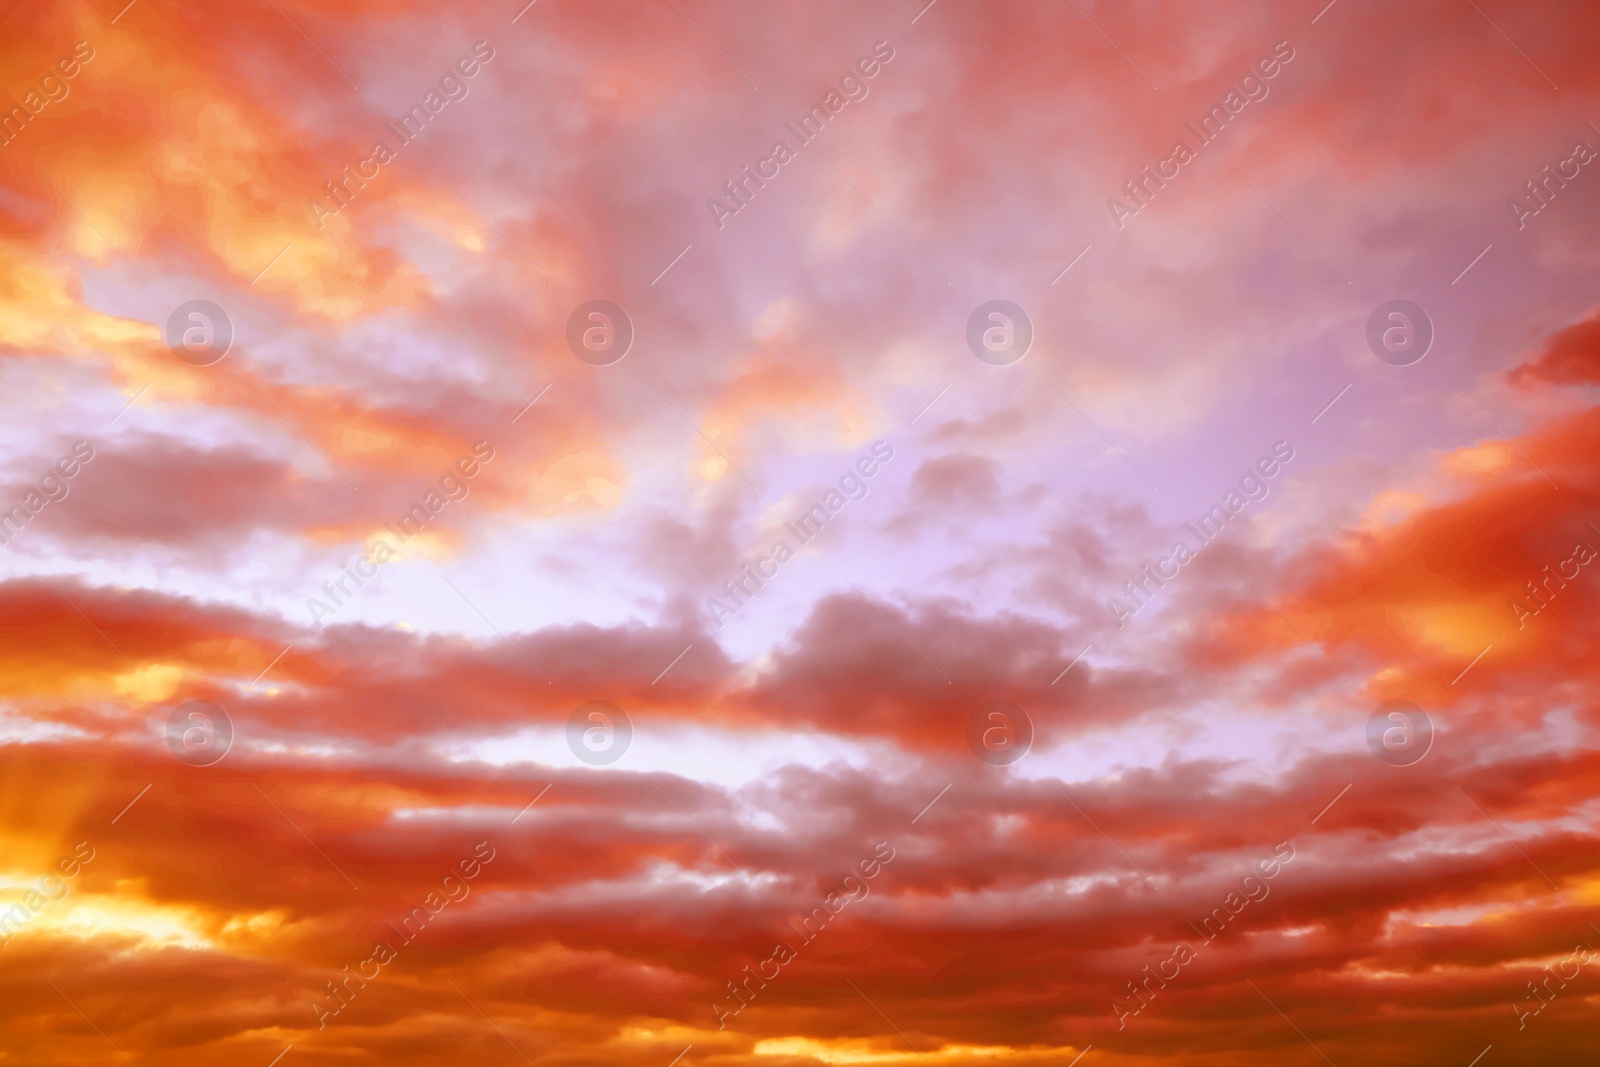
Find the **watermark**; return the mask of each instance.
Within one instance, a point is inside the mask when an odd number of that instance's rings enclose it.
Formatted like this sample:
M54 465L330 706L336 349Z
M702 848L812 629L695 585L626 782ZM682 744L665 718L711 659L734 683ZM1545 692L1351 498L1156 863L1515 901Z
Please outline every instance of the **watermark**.
M623 359L631 347L634 336L634 329L631 319L623 308L609 300L595 299L581 304L570 314L566 324L565 335L569 349L580 361L593 366L609 366Z
M230 716L218 705L210 701L191 699L179 705L169 713L165 729L165 737L168 747L177 758L190 765L199 767L210 766L220 761L230 749L234 738L234 731Z
M1519 631L1525 628L1527 619L1538 616L1570 581L1578 577L1581 568L1596 557L1595 551L1585 542L1579 542L1573 549L1570 556L1556 564L1556 573L1551 573L1551 565L1547 564L1542 568L1543 578L1536 587L1534 580L1525 582L1528 599L1539 606L1531 608L1519 599L1510 600L1510 607L1518 622ZM1566 569L1569 564L1571 568L1570 574Z
M420 104L414 104L396 121L385 121L385 127L402 147L419 137L424 128L450 103L464 100L470 93L469 83L496 54L487 41L478 41L472 47L470 55L462 57L437 80L437 88L428 91ZM323 230L325 217L338 214L348 207L360 190L380 175L381 169L397 157L398 151L383 140L377 140L367 157L360 159L353 167L346 165L338 178L324 182L327 201L310 198L306 204L318 229Z
M974 709L968 716L966 727L966 740L969 749L977 759L992 766L1009 766L1018 762L1028 753L1034 738L1034 728L1030 717L1017 703L1001 700L991 700Z
M1194 559L1203 548L1220 536L1225 525L1250 503L1264 500L1270 493L1269 483L1295 455L1293 447L1285 440L1273 444L1270 454L1261 456L1238 480L1238 488L1228 490L1219 503L1215 504L1195 522L1186 522L1183 529L1196 541L1192 548L1187 537L1175 541L1166 555L1143 565L1139 577L1122 583L1126 600L1116 597L1107 599L1107 607L1120 630L1124 628L1127 620L1154 601L1156 592L1178 576L1182 568Z
M603 766L618 762L627 751L631 744L633 729L630 717L615 703L605 700L590 700L576 708L569 717L566 727L566 743L575 757L591 766Z
M1266 882L1274 878L1295 858L1296 852L1291 842L1285 841L1274 846L1273 857L1257 861L1256 868L1261 877L1246 875L1241 880L1239 888L1242 892L1230 891L1219 906L1214 908L1201 922L1200 930L1207 943L1214 940L1249 904L1262 902L1271 892ZM1213 932L1212 923L1217 926Z
M1367 746L1380 761L1395 767L1411 766L1425 757L1431 748L1434 732L1431 718L1415 703L1403 700L1393 700L1380 705L1369 717L1366 729Z
M1419 305L1409 300L1395 299L1380 305L1369 316L1365 331L1368 347L1379 360L1391 366L1402 367L1417 363L1429 352L1434 336L1434 328L1428 313Z
M460 458L438 481L438 488L429 490L420 501L399 518L398 523L385 521L385 529L394 539L393 546L381 534L372 541L365 555L343 567L340 578L323 581L322 588L331 604L313 596L307 598L306 604L313 623L320 628L324 619L330 617L353 599L354 593L377 575L379 566L396 557L402 547L428 527L450 502L464 500L470 493L470 482L496 454L487 440L475 443L471 454Z
M384 968L394 962L402 948L417 938L427 924L435 918L451 903L461 903L470 893L469 882L480 874L483 867L495 859L496 851L487 840L475 845L472 856L462 860L440 880L439 890L428 892L421 903L399 920L399 926L388 924L396 935L397 948L385 940L379 940L368 957L353 966L348 964L341 970L339 981L329 980L326 985L332 1005L313 999L310 1003L320 1030L325 1029L327 1020L340 1014L369 982L377 979ZM365 969L369 964L372 968L370 974Z
M1182 168L1196 158L1200 149L1218 138L1227 126L1236 119L1249 103L1264 101L1270 93L1269 81L1280 73L1283 67L1295 58L1295 51L1286 40L1277 43L1269 56L1262 59L1201 118L1198 125L1191 121L1184 124L1196 137L1196 147L1191 147L1187 140L1177 141L1168 157L1143 167L1136 178L1124 183L1125 195L1132 205L1114 197L1106 201L1112 220L1119 230L1125 228L1127 219L1138 214L1154 199L1156 192L1182 173Z
M80 41L73 46L72 54L58 61L38 79L37 87L25 93L20 105L13 104L0 115L0 144L8 145L20 135L21 131L51 104L65 100L71 91L68 82L80 73L82 64L86 64L95 58L95 49L86 41Z
M1587 943L1579 943L1567 958L1553 967L1540 968L1545 979L1537 986L1529 979L1525 983L1529 991L1525 998L1533 1000L1539 1007L1530 1008L1514 1003L1511 1006L1518 1019L1520 1031L1525 1029L1529 1017L1537 1017L1547 1005L1557 997L1559 990L1551 987L1552 980L1561 989L1565 988L1567 982L1576 978L1583 967L1593 962L1596 954L1595 950ZM1572 968L1569 974L1562 972L1569 964Z
M61 900L70 892L69 881L77 876L82 866L92 861L97 853L86 840L76 845L71 855L58 861L57 868L61 873L60 877L54 874L42 876L35 884L34 888L25 891L20 901L0 910L0 948L7 946L23 927L48 906Z
M834 117L841 113L849 103L863 101L870 92L868 84L896 54L886 40L874 43L871 55L859 59L853 68L841 78L838 90L830 89L819 103L795 122L785 122L785 126L800 148L814 140ZM778 140L773 145L769 154L756 163L753 171L749 164L743 167L738 178L722 183L726 200L719 196L706 199L707 207L718 230L725 228L727 218L736 215L751 203L758 191L781 173L782 167L798 157L797 149L784 140Z
M59 458L38 480L37 487L28 490L20 503L0 513L0 544L9 545L21 530L49 505L65 499L70 493L69 481L79 473L83 465L87 465L96 455L90 442L80 440L74 444L70 453Z
M862 900L870 893L869 882L880 874L882 869L895 858L896 852L886 840L875 844L872 857L859 861L855 870L843 877L839 887L843 892L828 892L822 902L801 918L797 927L791 920L787 925L798 936L802 948L814 941L829 922L843 912L849 904ZM787 940L776 944L767 958L756 964L754 973L748 964L741 968L745 978L738 985L731 979L726 982L728 993L726 999L734 1006L726 1008L717 1002L710 1005L720 1030L725 1029L728 1020L736 1016L756 999L758 993L779 976L783 967L800 957L797 949Z
M859 456L854 463L837 481L837 488L831 488L796 521L785 521L784 530L795 539L793 545L788 538L778 538L764 556L742 565L739 575L723 583L724 597L709 597L706 604L719 630L725 619L737 613L770 581L776 577L781 566L796 556L796 545L803 546L816 538L826 524L843 510L847 503L865 498L869 491L868 481L894 456L893 448L882 439L872 443L869 453Z
M170 351L181 361L191 366L200 367L210 366L220 361L230 351L234 336L231 320L225 310L211 300L195 299L186 302L176 307L167 320L163 336Z
M994 299L979 305L969 316L965 334L968 347L979 360L994 366L1008 366L1020 361L1031 347L1034 334L1031 319L1020 306L1008 300Z
M1269 881L1277 876L1295 858L1295 848L1286 840L1275 846L1273 856L1257 861L1254 873L1246 875L1240 880L1238 889L1229 891L1218 906L1213 908L1195 929L1203 939L1198 943L1202 949L1217 938L1250 904L1264 901L1270 894ZM1139 1015L1168 983L1176 979L1184 967L1199 957L1199 953L1185 940L1174 947L1171 954L1155 965L1154 974L1149 964L1142 967L1143 980L1129 980L1124 984L1133 999L1124 1005L1113 1001L1112 1009L1119 1022L1118 1030L1125 1029L1128 1018Z
M1543 176L1526 182L1527 197L1513 197L1508 199L1507 204L1519 231L1524 229L1529 219L1541 213L1555 198L1559 189L1564 189L1568 181L1574 180L1581 175L1581 168L1596 158L1596 150L1584 141L1578 141L1574 147L1570 156L1556 164L1554 174L1550 165L1545 165L1540 172Z

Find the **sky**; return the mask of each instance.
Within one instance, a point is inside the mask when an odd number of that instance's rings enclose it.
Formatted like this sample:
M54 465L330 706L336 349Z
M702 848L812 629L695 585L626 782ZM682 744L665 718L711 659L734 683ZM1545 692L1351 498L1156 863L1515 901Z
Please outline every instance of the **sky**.
M1170 1067L1384 1064L1485 1067L1594 1060L1600 989L1600 405L1600 18L1588 4L1540 0L1113 2L582 0L43 1L0 8L0 1067L509 1064L557 1067Z

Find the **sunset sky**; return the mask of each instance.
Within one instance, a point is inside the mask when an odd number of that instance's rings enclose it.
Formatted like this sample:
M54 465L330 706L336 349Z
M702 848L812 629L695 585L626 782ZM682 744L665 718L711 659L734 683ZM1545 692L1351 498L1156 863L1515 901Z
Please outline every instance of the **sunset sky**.
M493 0L7 0L0 27L0 1067L416 1067L462 1063L551 1067L1507 1067L1600 1059L1600 75L1600 9L1560 0L995 0Z

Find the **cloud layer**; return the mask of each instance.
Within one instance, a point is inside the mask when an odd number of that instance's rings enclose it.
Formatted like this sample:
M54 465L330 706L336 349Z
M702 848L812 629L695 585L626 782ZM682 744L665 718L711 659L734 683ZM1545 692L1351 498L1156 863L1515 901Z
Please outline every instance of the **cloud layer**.
M17 1064L483 1062L672 1067L1036 1064L1537 1063L1592 1059L1600 922L1594 815L1599 796L1600 319L1593 285L1600 182L1586 164L1600 22L1563 4L1086 3L1050 6L649 3L421 5L301 0L259 5L23 5L0 17L0 377L0 784L0 1061ZM973 349L997 298L1026 311L1033 341L1020 361ZM1422 307L1427 350L1410 362L1375 347L1391 300ZM1292 453L1245 503L1239 473ZM1229 515L1213 539L1188 527L1218 504ZM620 360L583 338L631 338Z

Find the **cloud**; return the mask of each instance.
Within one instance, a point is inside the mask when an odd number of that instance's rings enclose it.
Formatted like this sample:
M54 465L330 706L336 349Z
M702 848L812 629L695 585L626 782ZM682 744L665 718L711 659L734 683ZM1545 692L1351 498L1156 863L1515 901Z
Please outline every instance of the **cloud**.
M1109 1065L1436 1062L1582 1060L1588 967L1518 1030L1533 982L1594 930L1595 578L1576 546L1600 548L1593 208L1585 171L1519 232L1504 202L1586 138L1596 20L1551 3L1482 11L1434 0L1391 11L1128 4L747 9L715 5L279 4L20 7L0 18L0 62L15 100L80 39L96 56L8 145L0 207L0 492L22 499L63 441L93 440L97 458L9 544L0 605L0 918L82 841L96 856L7 943L6 1050L20 1062L217 1062L516 1060L547 1065L1066 1064L1088 1051ZM861 514L725 632L698 607L788 512L879 436L896 448ZM1296 442L1295 478L1119 631L1105 599L1278 436ZM299 609L482 441L495 450L401 573L319 629ZM704 203L880 39L896 58L724 231ZM1105 207L1280 40L1296 55L1234 124L1119 231ZM480 39L495 58L321 228L307 207ZM314 1008L482 841L496 858L323 1029ZM1375 365L1361 334L1373 307L1402 293L1428 307L1438 343L1414 368ZM743 982L881 841L896 858L774 981ZM970 309L998 297L1028 309L1036 343L1012 368L977 363L962 340ZM161 336L174 307L201 296L228 309L235 348L204 369L174 359ZM567 316L596 297L626 307L636 343L618 365L594 368L567 351ZM1395 768L1368 749L1367 718L1389 698L1421 704L1437 731L1427 758ZM195 767L168 750L166 720L187 699L221 705L235 730L225 759ZM1020 705L1035 729L1024 761L995 767L968 751L969 717L991 699ZM627 712L637 747L599 768L567 749L569 716L599 698ZM1285 845L1295 856L1214 940L1196 928ZM1198 952L1177 978L1143 983L1180 941ZM752 1002L723 1030L711 1005L741 990Z

